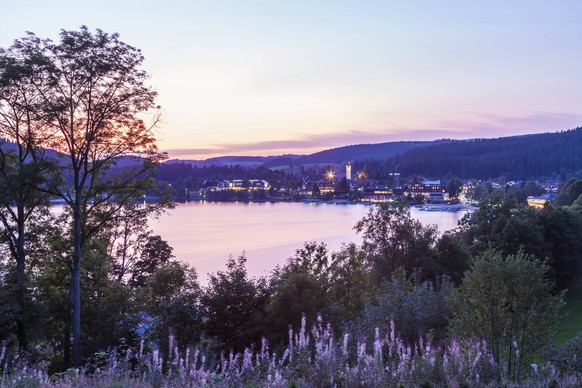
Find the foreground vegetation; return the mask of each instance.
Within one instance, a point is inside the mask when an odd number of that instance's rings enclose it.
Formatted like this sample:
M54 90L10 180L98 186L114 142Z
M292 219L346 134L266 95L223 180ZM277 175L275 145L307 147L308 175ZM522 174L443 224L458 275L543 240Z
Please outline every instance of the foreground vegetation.
M232 387L236 386L295 387L333 386L342 387L431 386L437 387L466 386L479 387L503 385L508 387L521 385L535 386L572 387L582 385L582 375L559 369L551 363L534 364L520 380L515 380L497 363L486 341L474 340L459 341L453 338L446 346L439 346L422 337L414 344L408 345L395 334L394 322L384 333L376 329L373 341L357 340L345 332L340 341L336 341L330 325L324 325L320 320L308 332L304 318L299 331L289 330L289 343L282 354L271 352L266 341L256 350L245 348L243 352L223 355L216 366L209 367L205 354L196 349L181 351L171 336L169 343L169 357L165 359L158 350L145 353L142 346L138 351L124 347L95 355L86 369L68 371L51 377L40 365L26 365L21 361L4 361L4 369L11 362L15 362L20 368L9 374L4 373L0 379L0 386L108 387L112 386L149 387L183 386L188 387ZM515 346L514 352L518 358L520 349Z
M67 270L57 258L38 262L28 280L35 299L30 299L28 322L38 329L27 336L35 346L19 352L17 338L10 334L12 315L6 314L3 321L2 383L9 386L23 379L33 384L75 385L184 386L234 386L247 385L270 386L395 386L513 385L570 386L578 384L582 367L578 362L582 354L582 340L576 338L558 349L552 343L565 301L565 290L557 286L579 279L573 271L580 271L578 257L559 256L568 263L569 273L561 271L562 261L551 256L542 262L527 250L540 249L535 244L511 246L515 231L509 234L507 224L518 223L525 234L530 221L538 228L556 212L571 225L582 225L582 216L578 207L538 210L513 206L511 199L486 204L455 231L439 236L433 226L426 227L411 218L407 207L377 206L354 227L364 236L363 246L347 245L337 252L329 252L324 244L306 243L283 267L275 269L269 278L248 278L245 256L229 259L225 270L211 275L207 287L200 286L194 270L172 258L171 249L160 237L142 232L143 245L136 244L138 235L123 241L142 248L125 252L125 258L133 257L122 276L118 269L119 256L106 256L117 249L99 251L108 244L97 245L85 270L84 317L84 360L82 368L69 369L63 357L61 302L67 288L63 280ZM2 308L9 313L17 308L10 299L10 271L4 273ZM579 244L580 233L573 233L559 248L568 251ZM545 246L555 234L540 234L538 245Z

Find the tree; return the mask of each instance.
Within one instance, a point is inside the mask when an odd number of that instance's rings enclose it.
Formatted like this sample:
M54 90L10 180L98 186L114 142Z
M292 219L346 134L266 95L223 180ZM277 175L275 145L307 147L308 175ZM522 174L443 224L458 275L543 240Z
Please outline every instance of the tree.
M503 366L508 376L516 378L523 374L524 368L540 348L547 344L554 332L559 313L563 306L564 292L553 296L550 292L553 285L546 280L548 268L545 264L521 252L515 255L504 256L497 251L488 251L474 261L471 270L467 272L460 287L453 292L452 303L453 317L451 323L452 333L460 338L471 339L475 337L486 340L496 363Z
M265 282L261 280L248 279L246 268L246 258L243 254L237 259L230 257L227 263L225 271L219 271L215 274L210 275L208 286L204 290L200 300L206 316L206 330L208 335L215 338L219 349L240 351L251 342L261 338L254 322L268 301L268 294Z
M362 233L363 239L362 247L372 265L372 274L377 283L388 278L394 269L401 267L410 272L415 268L428 268L433 265L434 250L437 234L436 226L424 226L417 220L413 220L410 215L410 210L402 205L396 205L380 204L369 211L368 215L358 222L354 228L358 233Z
M134 276L134 270L137 263L144 254L144 249L146 245L151 237L151 232L147 226L147 215L138 213L136 215L135 207L140 205L128 204L121 210L118 218L110 224L106 232L108 235L108 254L112 261L113 269L113 277L118 282L126 282L129 275Z
M571 205L582 193L582 180L572 178L566 182L560 189L558 196L556 199L556 203L559 205Z
M370 280L369 263L364 252L354 244L344 245L340 251L330 253L325 243L307 242L288 261L286 265L274 271L271 281L273 294L266 308L266 324L269 334L269 343L281 346L288 340L288 327L301 325L302 317L308 322L315 323L319 315L337 325L350 321L360 314L373 290Z
M131 277L128 283L133 287L141 287L145 286L146 280L151 275L156 272L157 269L169 263L174 256L172 252L173 248L157 234L152 236L148 236L142 250L140 252L140 257L135 262L131 271Z
M436 244L436 264L438 268L438 273L449 277L455 285L459 285L464 273L469 267L471 255L470 254L469 249L459 236L459 235L451 231L447 231L439 238Z
M16 264L15 293L12 297L16 300L19 312L15 323L20 348L26 351L28 343L25 319L26 315L24 300L26 296L25 269L27 262L27 243L32 241L30 231L34 228L33 223L45 222L49 215L47 210L48 198L36 189L44 183L44 175L50 166L44 157L45 153L37 146L41 140L40 135L38 106L43 90L35 87L37 76L34 71L34 65L13 46L7 50L0 49L0 188L0 220L10 253Z
M288 337L288 327L299 325L303 316L310 322L315 322L318 314L325 314L326 302L332 302L328 300L328 292L330 288L330 276L329 269L331 261L326 244L313 242L306 242L302 248L297 249L295 255L289 259L284 267L275 271L272 278L273 288L273 296L266 307L267 318L270 335L270 342L280 346Z
M330 314L334 322L347 321L351 320L360 314L364 307L366 301L374 291L370 281L370 267L364 251L354 244L343 245L341 250L331 255L331 262L328 269L328 276L329 285L327 307L331 310Z
M346 194L350 192L350 186L345 177L344 177L335 183L334 187L334 191L336 195L342 194Z
M459 178L455 177L448 180L446 187L447 192L450 197L457 197L462 187L463 183Z
M123 205L143 195L152 182L150 178L153 164L161 159L155 144L154 129L158 121L157 108L154 102L157 93L146 84L148 74L140 68L144 58L139 50L120 41L118 34L109 35L99 29L93 34L84 26L78 31L61 31L59 42L38 39L34 34L16 41L13 47L29 61L35 64L36 88L43 91L39 105L42 109L44 138L41 146L59 151L56 158L60 168L47 191L63 199L71 211L71 231L74 246L71 267L71 287L74 365L78 367L81 363L81 296L80 277L84 246L92 235L116 216ZM129 162L124 169L113 170L114 166L123 158ZM153 126L146 125L144 118L153 112ZM154 210L149 206L144 206L139 211L148 212Z
M145 287L140 290L145 309L150 319L147 325L144 325L150 337L160 344L160 349L168 349L167 343L169 335L173 335L180 345L184 346L196 344L201 333L203 316L200 304L201 291L195 270L184 264L173 261L156 268L152 275L145 279Z
M559 289L564 289L573 285L579 278L582 273L582 213L580 209L565 207L547 207L540 212L539 222L543 228L544 232L543 239L545 243L546 249L541 257L547 258L551 277Z
M372 339L374 330L379 327L389 327L393 321L395 330L401 338L409 344L413 344L418 341L419 336L430 334L433 339L444 339L446 335L447 321L451 314L448 298L453 288L452 284L445 276L435 281L423 281L420 270L415 271L408 277L404 271L397 269L392 275L390 280L386 280L379 286L379 290L373 302L369 302L360 316L352 323L354 330Z
M550 274L559 289L567 288L582 272L582 218L580 213L573 208L559 207L548 207L542 210L535 209L528 206L519 206L514 198L491 198L481 204L480 208L461 222L460 232L456 235L463 239L473 255L477 256L489 249L495 249L506 255L516 254L521 250L540 258L548 258L547 264L552 268Z

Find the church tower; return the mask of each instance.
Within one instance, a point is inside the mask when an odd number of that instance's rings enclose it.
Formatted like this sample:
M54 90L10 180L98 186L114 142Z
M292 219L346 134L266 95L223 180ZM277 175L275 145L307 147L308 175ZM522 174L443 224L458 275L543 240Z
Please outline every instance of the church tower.
M351 170L351 163L349 162L347 162L346 167L346 178L347 180L351 180L352 179Z

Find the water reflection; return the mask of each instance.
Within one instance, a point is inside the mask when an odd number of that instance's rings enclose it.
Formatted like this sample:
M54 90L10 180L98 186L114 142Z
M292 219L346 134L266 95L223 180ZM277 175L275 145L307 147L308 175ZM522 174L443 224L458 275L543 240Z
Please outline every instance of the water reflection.
M267 275L276 265L285 263L304 242L311 241L325 242L331 251L339 249L344 242L360 243L361 239L353 230L353 226L368 213L370 207L366 205L348 205L285 203L230 203L194 202L180 205L158 220L151 220L150 225L156 234L160 234L174 249L174 253L177 258L196 267L201 283L206 283L207 274L223 269L229 255L238 256L246 251L247 268L251 276ZM412 215L424 224L435 224L442 231L454 228L465 213L461 212L425 212L412 208Z

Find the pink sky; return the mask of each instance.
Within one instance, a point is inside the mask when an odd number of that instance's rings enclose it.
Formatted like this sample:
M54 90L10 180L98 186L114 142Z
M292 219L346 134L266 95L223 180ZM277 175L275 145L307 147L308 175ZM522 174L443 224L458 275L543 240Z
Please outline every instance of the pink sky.
M76 29L81 25L120 33L121 39L141 49L146 59L144 67L151 75L151 83L156 89L165 114L158 145L172 157L201 159L221 155L268 155L290 153L304 154L342 145L390 141L490 137L565 130L582 125L581 103L582 53L579 41L582 31L582 2L568 1L408 2L372 1L293 1L251 0L242 2L169 0L165 2L136 0L96 2L25 0L2 5L3 15L11 15L0 24L0 47L6 47L30 30L41 37L56 38L60 29Z

